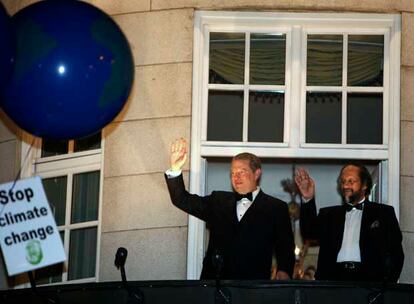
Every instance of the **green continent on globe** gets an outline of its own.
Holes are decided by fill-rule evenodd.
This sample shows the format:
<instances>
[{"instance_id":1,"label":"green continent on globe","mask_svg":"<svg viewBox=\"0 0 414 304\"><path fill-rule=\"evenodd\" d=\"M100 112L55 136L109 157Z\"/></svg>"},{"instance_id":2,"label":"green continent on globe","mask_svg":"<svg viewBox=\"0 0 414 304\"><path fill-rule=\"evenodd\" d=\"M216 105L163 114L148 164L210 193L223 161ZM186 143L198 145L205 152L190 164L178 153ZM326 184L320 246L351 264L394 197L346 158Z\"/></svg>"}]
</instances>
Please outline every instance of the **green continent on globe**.
<instances>
[{"instance_id":1,"label":"green continent on globe","mask_svg":"<svg viewBox=\"0 0 414 304\"><path fill-rule=\"evenodd\" d=\"M20 81L35 65L50 54L52 50L56 48L58 44L56 40L44 32L39 24L31 20L24 20L17 24L16 29L17 48L15 72L14 77L15 77L14 81Z\"/></svg>"},{"instance_id":2,"label":"green continent on globe","mask_svg":"<svg viewBox=\"0 0 414 304\"><path fill-rule=\"evenodd\" d=\"M105 84L98 103L100 107L104 107L118 100L124 96L121 95L129 93L125 91L126 88L126 84L132 83L133 77L133 64L128 45L121 31L116 29L116 25L108 18L101 17L96 20L91 27L91 34L93 38L98 44L102 45L112 53L113 57L111 64L110 76Z\"/></svg>"}]
</instances>

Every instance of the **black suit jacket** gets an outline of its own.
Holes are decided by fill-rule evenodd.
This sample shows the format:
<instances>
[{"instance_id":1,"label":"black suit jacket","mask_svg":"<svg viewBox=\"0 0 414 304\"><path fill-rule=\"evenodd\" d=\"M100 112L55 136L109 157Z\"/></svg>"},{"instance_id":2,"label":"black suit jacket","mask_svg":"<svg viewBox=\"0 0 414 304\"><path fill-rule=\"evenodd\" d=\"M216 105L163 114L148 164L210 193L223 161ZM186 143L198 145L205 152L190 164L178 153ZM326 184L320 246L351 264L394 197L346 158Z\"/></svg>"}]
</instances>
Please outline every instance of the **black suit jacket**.
<instances>
[{"instance_id":1,"label":"black suit jacket","mask_svg":"<svg viewBox=\"0 0 414 304\"><path fill-rule=\"evenodd\" d=\"M221 277L225 279L270 279L272 255L275 251L278 270L282 270L292 275L294 263L294 244L287 204L260 191L252 204L239 223L236 213L236 200L234 192L215 191L210 195L203 197L189 193L185 190L182 175L178 177L172 178L165 177L173 204L182 210L206 222L210 231L209 245L204 259L201 279L213 279L216 275L212 257L218 251L224 259Z\"/></svg>"},{"instance_id":2,"label":"black suit jacket","mask_svg":"<svg viewBox=\"0 0 414 304\"><path fill-rule=\"evenodd\" d=\"M369 281L384 281L397 282L402 269L404 258L402 246L402 236L394 210L392 206L371 202L366 200L364 206L361 224L360 237L359 241L363 276L360 280ZM317 217L316 210L315 200L313 199L307 203L301 205L301 213L300 220L302 235L305 239L319 239L320 245L316 278L320 280L337 280L335 270L336 259L342 244L345 222L345 218L346 210L345 206L334 206L321 209Z\"/></svg>"}]
</instances>

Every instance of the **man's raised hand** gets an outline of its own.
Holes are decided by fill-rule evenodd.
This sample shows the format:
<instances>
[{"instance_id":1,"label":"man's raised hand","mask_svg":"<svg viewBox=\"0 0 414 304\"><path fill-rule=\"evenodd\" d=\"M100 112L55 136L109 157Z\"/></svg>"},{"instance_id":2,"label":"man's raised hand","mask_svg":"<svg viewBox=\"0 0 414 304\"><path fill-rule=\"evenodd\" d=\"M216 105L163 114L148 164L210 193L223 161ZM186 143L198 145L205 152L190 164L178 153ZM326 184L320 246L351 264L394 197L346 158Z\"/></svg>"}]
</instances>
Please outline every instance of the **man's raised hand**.
<instances>
[{"instance_id":1,"label":"man's raised hand","mask_svg":"<svg viewBox=\"0 0 414 304\"><path fill-rule=\"evenodd\" d=\"M315 184L312 178L311 178L306 170L302 168L298 168L295 173L295 181L296 185L302 196L305 200L309 200L313 198L315 194Z\"/></svg>"},{"instance_id":2,"label":"man's raised hand","mask_svg":"<svg viewBox=\"0 0 414 304\"><path fill-rule=\"evenodd\" d=\"M187 143L185 139L183 138L179 138L181 139L177 139L171 144L170 165L171 165L170 169L173 171L180 171L184 165L186 161L187 157Z\"/></svg>"}]
</instances>

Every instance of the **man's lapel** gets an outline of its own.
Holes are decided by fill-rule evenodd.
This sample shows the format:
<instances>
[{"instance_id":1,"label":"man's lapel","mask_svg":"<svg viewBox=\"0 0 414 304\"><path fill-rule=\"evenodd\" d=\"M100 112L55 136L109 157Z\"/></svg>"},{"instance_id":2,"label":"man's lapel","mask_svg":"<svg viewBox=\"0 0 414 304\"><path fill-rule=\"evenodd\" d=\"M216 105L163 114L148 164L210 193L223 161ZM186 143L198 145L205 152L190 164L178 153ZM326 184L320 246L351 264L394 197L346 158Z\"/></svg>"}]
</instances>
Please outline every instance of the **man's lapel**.
<instances>
[{"instance_id":1,"label":"man's lapel","mask_svg":"<svg viewBox=\"0 0 414 304\"><path fill-rule=\"evenodd\" d=\"M346 208L342 205L337 210L334 221L335 221L339 224L333 226L338 228L335 233L337 234L334 238L335 241L336 239L336 244L337 253L338 253L341 247L343 239L345 225ZM324 229L323 226L322 229Z\"/></svg>"},{"instance_id":2,"label":"man's lapel","mask_svg":"<svg viewBox=\"0 0 414 304\"><path fill-rule=\"evenodd\" d=\"M364 248L363 247L364 241L365 241L365 237L370 228L370 225L372 222L374 214L373 214L371 206L371 203L366 199L364 202L363 214L362 215L360 233L360 241L359 239L360 249Z\"/></svg>"},{"instance_id":3,"label":"man's lapel","mask_svg":"<svg viewBox=\"0 0 414 304\"><path fill-rule=\"evenodd\" d=\"M239 223L237 213L237 202L236 195L233 195L233 199L231 207L231 212L230 216L232 220L233 226L234 224L236 228L238 224Z\"/></svg>"}]
</instances>

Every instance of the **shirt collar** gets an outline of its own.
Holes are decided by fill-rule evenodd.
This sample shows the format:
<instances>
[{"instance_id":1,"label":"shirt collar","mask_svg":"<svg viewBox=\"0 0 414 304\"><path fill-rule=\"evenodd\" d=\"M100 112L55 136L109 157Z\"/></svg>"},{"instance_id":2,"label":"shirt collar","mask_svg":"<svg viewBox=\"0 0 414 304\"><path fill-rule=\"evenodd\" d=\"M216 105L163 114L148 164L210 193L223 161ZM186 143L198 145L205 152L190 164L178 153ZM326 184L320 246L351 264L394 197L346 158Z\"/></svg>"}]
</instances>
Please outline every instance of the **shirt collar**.
<instances>
[{"instance_id":1,"label":"shirt collar","mask_svg":"<svg viewBox=\"0 0 414 304\"><path fill-rule=\"evenodd\" d=\"M255 189L252 193L252 201L254 201L260 191L260 188L261 187L257 186L256 191Z\"/></svg>"},{"instance_id":2,"label":"shirt collar","mask_svg":"<svg viewBox=\"0 0 414 304\"><path fill-rule=\"evenodd\" d=\"M345 202L346 206L345 206L347 210L348 211L352 211L354 210L362 212L361 211L363 210L366 198L365 197L356 204L346 203ZM354 206L358 206L360 208L358 208Z\"/></svg>"},{"instance_id":3,"label":"shirt collar","mask_svg":"<svg viewBox=\"0 0 414 304\"><path fill-rule=\"evenodd\" d=\"M251 202L253 202L257 196L260 191L260 187L258 185L256 189L256 190L253 191L248 194L252 193L251 194L251 198L252 198ZM250 201L249 198L245 197L241 198L241 199L236 197L238 196L242 196L244 195L240 195L236 193L235 192L237 203L243 202L241 201L245 200Z\"/></svg>"}]
</instances>

